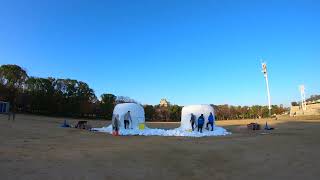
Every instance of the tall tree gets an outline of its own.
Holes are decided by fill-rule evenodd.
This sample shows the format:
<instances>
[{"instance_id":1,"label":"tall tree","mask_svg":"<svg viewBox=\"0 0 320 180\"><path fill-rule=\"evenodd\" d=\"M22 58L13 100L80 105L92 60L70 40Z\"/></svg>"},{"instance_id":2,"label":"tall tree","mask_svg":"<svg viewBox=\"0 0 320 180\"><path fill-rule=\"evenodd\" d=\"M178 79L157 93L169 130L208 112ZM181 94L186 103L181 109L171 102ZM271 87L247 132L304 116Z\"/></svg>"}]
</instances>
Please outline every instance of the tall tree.
<instances>
[{"instance_id":1,"label":"tall tree","mask_svg":"<svg viewBox=\"0 0 320 180\"><path fill-rule=\"evenodd\" d=\"M145 105L144 108L146 121L152 121L154 119L155 115L155 110L153 106L151 105Z\"/></svg>"},{"instance_id":2,"label":"tall tree","mask_svg":"<svg viewBox=\"0 0 320 180\"><path fill-rule=\"evenodd\" d=\"M102 114L105 118L110 119L112 118L113 109L114 109L116 103L116 99L117 97L115 95L111 94L102 94L101 97L101 103L100 107L102 112Z\"/></svg>"},{"instance_id":3,"label":"tall tree","mask_svg":"<svg viewBox=\"0 0 320 180\"><path fill-rule=\"evenodd\" d=\"M27 80L28 76L25 70L23 70L20 66L14 65L3 65L1 66L0 67L0 82L2 86L2 88L4 88L8 90L8 99L12 105L11 106L13 111L15 111L17 95L20 90L21 92L24 85L26 80Z\"/></svg>"},{"instance_id":4,"label":"tall tree","mask_svg":"<svg viewBox=\"0 0 320 180\"><path fill-rule=\"evenodd\" d=\"M31 111L39 113L46 114L53 111L54 101L53 97L54 93L54 89L53 85L54 79L50 78L42 78L30 77L26 82L25 91L28 95L29 97L28 102L27 102L29 106Z\"/></svg>"},{"instance_id":5,"label":"tall tree","mask_svg":"<svg viewBox=\"0 0 320 180\"><path fill-rule=\"evenodd\" d=\"M129 97L125 96L117 96L116 98L116 102L117 104L124 103L136 103L138 102L133 99Z\"/></svg>"},{"instance_id":6,"label":"tall tree","mask_svg":"<svg viewBox=\"0 0 320 180\"><path fill-rule=\"evenodd\" d=\"M177 105L171 105L169 106L170 120L173 121L180 121L181 117L181 115L182 107Z\"/></svg>"}]
</instances>

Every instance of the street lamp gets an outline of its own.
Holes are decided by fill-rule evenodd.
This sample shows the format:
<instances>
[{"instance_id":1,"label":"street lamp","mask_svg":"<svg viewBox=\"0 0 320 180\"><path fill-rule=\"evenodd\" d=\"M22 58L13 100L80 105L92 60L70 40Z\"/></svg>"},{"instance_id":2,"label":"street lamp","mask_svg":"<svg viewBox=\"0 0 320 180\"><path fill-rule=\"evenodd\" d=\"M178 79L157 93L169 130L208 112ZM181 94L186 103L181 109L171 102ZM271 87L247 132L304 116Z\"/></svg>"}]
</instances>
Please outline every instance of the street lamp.
<instances>
[{"instance_id":1,"label":"street lamp","mask_svg":"<svg viewBox=\"0 0 320 180\"><path fill-rule=\"evenodd\" d=\"M265 78L267 91L268 101L269 116L271 116L271 100L269 87L268 76L267 70L267 66L265 62L263 62L262 65L262 73L263 73Z\"/></svg>"}]
</instances>

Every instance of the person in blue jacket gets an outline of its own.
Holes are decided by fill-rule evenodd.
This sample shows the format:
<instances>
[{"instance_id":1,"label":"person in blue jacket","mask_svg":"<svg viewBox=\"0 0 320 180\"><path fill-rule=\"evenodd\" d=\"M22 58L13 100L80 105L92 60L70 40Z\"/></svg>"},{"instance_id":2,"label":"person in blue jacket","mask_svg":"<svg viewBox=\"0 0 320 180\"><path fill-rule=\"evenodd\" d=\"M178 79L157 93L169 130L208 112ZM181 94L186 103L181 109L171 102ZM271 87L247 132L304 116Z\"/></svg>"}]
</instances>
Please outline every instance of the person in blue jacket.
<instances>
[{"instance_id":1,"label":"person in blue jacket","mask_svg":"<svg viewBox=\"0 0 320 180\"><path fill-rule=\"evenodd\" d=\"M208 129L209 131L208 125L210 124L212 128L211 129L212 132L214 128L214 121L215 119L211 111L210 114L208 118L208 121L206 125L206 129Z\"/></svg>"},{"instance_id":2,"label":"person in blue jacket","mask_svg":"<svg viewBox=\"0 0 320 180\"><path fill-rule=\"evenodd\" d=\"M201 115L198 119L198 133L200 130L200 133L202 133L202 129L205 121L203 114L201 114Z\"/></svg>"}]
</instances>

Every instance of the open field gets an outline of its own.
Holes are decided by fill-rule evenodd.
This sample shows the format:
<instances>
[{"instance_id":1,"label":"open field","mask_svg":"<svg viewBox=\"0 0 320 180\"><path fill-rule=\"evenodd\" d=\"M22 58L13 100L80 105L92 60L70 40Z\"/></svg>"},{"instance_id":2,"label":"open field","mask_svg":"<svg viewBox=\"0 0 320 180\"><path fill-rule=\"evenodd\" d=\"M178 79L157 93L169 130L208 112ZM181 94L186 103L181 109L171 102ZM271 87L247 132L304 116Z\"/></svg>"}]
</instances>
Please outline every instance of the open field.
<instances>
[{"instance_id":1,"label":"open field","mask_svg":"<svg viewBox=\"0 0 320 180\"><path fill-rule=\"evenodd\" d=\"M140 136L116 137L101 133L75 129L66 129L58 127L63 122L63 118L51 118L39 116L23 115L17 115L15 121L8 121L7 117L0 115L0 180L13 179L47 180L70 179L153 179L243 179L250 180L263 179L268 180L273 179L308 180L320 178L320 120L306 120L300 117L294 119L287 117L276 120L270 120L270 124L277 129L266 135L263 131L249 132L242 127L253 120L243 120L218 121L217 125L222 126L234 133L230 136L218 137L193 138L183 137L144 137ZM148 123L149 127L170 128L177 127L178 123ZM89 121L95 127L100 127L108 123L108 121ZM265 120L256 120L263 125Z\"/></svg>"}]
</instances>

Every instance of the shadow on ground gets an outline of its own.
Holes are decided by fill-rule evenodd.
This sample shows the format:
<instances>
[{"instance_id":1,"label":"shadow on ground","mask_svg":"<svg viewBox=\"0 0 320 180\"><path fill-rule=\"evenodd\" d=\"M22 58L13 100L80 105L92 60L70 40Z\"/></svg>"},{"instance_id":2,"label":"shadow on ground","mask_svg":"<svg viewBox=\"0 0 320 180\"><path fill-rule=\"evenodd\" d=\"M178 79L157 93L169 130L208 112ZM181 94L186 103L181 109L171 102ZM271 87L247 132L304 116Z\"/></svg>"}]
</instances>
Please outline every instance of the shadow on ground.
<instances>
[{"instance_id":1,"label":"shadow on ground","mask_svg":"<svg viewBox=\"0 0 320 180\"><path fill-rule=\"evenodd\" d=\"M273 131L268 132L262 131L248 131L242 128L250 121L222 121L216 123L230 130L233 134L229 136L196 138L180 137L161 137L157 136L149 137L138 136L116 137L107 134L75 129L68 129L60 128L59 125L63 122L64 118L51 118L40 116L18 115L15 122L8 121L4 116L0 116L0 169L1 179L116 179L246 179L250 180L263 179L312 179L318 179L320 173L318 169L320 165L319 159L320 145L319 141L320 135L320 120L269 120L270 125L277 128ZM149 127L168 128L174 128L179 124L148 123ZM110 122L105 121L90 121L95 127L101 127ZM257 120L261 125L265 120ZM76 119L69 122L75 123Z\"/></svg>"}]
</instances>

